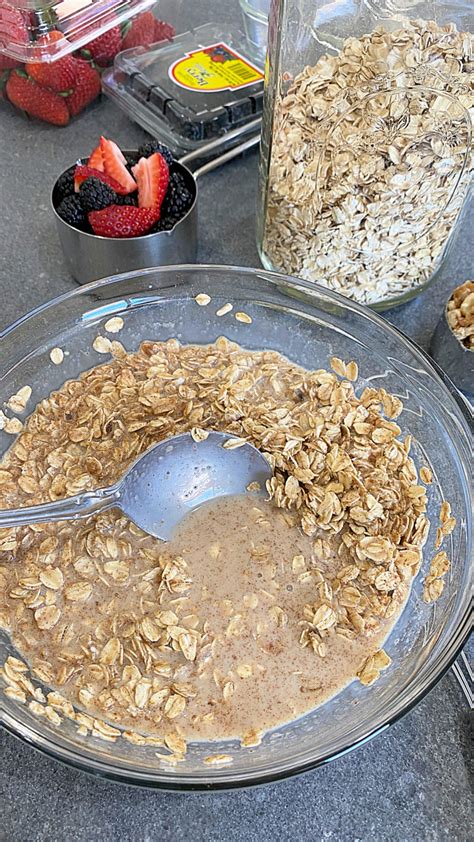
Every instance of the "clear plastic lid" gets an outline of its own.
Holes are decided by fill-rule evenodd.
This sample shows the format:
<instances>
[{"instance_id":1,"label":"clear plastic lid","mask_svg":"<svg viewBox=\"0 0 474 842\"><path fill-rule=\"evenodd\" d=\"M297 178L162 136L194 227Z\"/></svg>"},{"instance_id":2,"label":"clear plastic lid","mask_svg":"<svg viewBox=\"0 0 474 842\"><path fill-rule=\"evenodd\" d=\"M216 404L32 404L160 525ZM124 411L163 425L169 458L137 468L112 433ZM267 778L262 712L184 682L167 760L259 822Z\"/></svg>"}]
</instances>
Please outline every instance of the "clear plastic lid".
<instances>
[{"instance_id":1,"label":"clear plastic lid","mask_svg":"<svg viewBox=\"0 0 474 842\"><path fill-rule=\"evenodd\" d=\"M0 0L0 51L20 62L51 62L79 48L112 27L125 21L156 4L156 0L53 0L49 2L42 0Z\"/></svg>"},{"instance_id":2,"label":"clear plastic lid","mask_svg":"<svg viewBox=\"0 0 474 842\"><path fill-rule=\"evenodd\" d=\"M116 57L113 70L103 75L103 90L133 119L151 133L159 137L176 151L187 151L196 149L213 139L222 137L224 142L227 133L253 120L261 114L263 98L263 71L246 55L246 43L244 35L238 31L225 30L222 26L210 23L175 37L172 42L155 45L149 49L139 48L124 51Z\"/></svg>"}]
</instances>

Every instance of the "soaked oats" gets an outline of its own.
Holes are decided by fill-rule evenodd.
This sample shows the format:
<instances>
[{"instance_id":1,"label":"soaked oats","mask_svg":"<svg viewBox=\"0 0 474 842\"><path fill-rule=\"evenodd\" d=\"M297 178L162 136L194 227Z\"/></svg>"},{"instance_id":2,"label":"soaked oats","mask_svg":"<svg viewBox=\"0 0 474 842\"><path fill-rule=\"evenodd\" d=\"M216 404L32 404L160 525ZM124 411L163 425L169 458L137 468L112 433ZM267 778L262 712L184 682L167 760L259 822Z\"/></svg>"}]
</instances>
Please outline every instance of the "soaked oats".
<instances>
[{"instance_id":1,"label":"soaked oats","mask_svg":"<svg viewBox=\"0 0 474 842\"><path fill-rule=\"evenodd\" d=\"M232 763L233 759L232 756L223 754L217 754L215 755L210 755L204 758L204 763L207 765L221 765L225 764Z\"/></svg>"},{"instance_id":2,"label":"soaked oats","mask_svg":"<svg viewBox=\"0 0 474 842\"><path fill-rule=\"evenodd\" d=\"M24 412L26 405L31 397L32 391L31 387L27 385L19 389L18 392L11 396L7 402L7 405L13 412L20 413Z\"/></svg>"},{"instance_id":3,"label":"soaked oats","mask_svg":"<svg viewBox=\"0 0 474 842\"><path fill-rule=\"evenodd\" d=\"M54 689L46 696L25 676L26 664L10 657L2 669L7 694L58 726L62 717L74 719L80 732L113 742L122 731L130 742L163 746L172 754L159 756L167 763L183 760L187 739L241 736L242 745L257 745L264 730L300 715L325 700L356 676L369 685L391 661L380 647L407 598L412 578L419 569L428 528L425 487L419 484L408 437L402 442L397 422L402 403L382 389L367 388L356 398L351 380L358 376L355 364L332 359L336 371L305 371L274 352L248 352L222 338L210 346L180 346L176 340L144 343L138 353L127 354L120 343L105 341L114 358L69 382L37 406L0 466L0 507L36 504L113 483L139 454L161 439L188 430L198 442L212 429L227 431L232 447L249 440L263 451L275 472L267 487L272 501L251 497L218 500L190 514L167 545L145 534L113 509L83 521L0 530L0 621L36 677ZM449 563L441 552L434 561L426 585L431 599L439 592ZM448 503L443 504L440 524L444 536L454 527Z\"/></svg>"},{"instance_id":4,"label":"soaked oats","mask_svg":"<svg viewBox=\"0 0 474 842\"><path fill-rule=\"evenodd\" d=\"M216 311L216 316L221 317L227 314L233 310L233 305L230 303L226 303Z\"/></svg>"},{"instance_id":5,"label":"soaked oats","mask_svg":"<svg viewBox=\"0 0 474 842\"><path fill-rule=\"evenodd\" d=\"M99 335L94 340L92 344L94 349L97 353L104 354L111 353L112 349L112 343L110 339L103 337Z\"/></svg>"},{"instance_id":6,"label":"soaked oats","mask_svg":"<svg viewBox=\"0 0 474 842\"><path fill-rule=\"evenodd\" d=\"M235 319L240 322L246 324L250 324L252 323L252 319L247 313L243 312L236 312L235 315Z\"/></svg>"},{"instance_id":7,"label":"soaked oats","mask_svg":"<svg viewBox=\"0 0 474 842\"><path fill-rule=\"evenodd\" d=\"M5 433L12 435L16 435L22 431L23 427L23 422L19 419L15 417L9 418L0 410L0 430L4 430Z\"/></svg>"},{"instance_id":8,"label":"soaked oats","mask_svg":"<svg viewBox=\"0 0 474 842\"><path fill-rule=\"evenodd\" d=\"M435 555L431 561L429 571L423 582L424 586L423 593L423 598L425 602L430 603L436 601L441 595L443 591L445 577L450 568L451 564L445 551L440 551Z\"/></svg>"}]
</instances>

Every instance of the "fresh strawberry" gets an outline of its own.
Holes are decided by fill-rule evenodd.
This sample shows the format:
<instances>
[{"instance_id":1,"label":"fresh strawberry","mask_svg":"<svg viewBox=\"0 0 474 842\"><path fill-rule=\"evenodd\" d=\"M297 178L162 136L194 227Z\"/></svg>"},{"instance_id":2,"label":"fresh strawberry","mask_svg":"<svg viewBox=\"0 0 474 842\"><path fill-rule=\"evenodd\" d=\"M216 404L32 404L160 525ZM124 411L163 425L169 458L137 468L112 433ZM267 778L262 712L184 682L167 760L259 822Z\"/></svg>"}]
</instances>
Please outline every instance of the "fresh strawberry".
<instances>
[{"instance_id":1,"label":"fresh strawberry","mask_svg":"<svg viewBox=\"0 0 474 842\"><path fill-rule=\"evenodd\" d=\"M74 59L76 79L72 92L66 100L70 115L74 116L81 112L85 107L98 97L101 91L101 80L100 75L96 69L87 61L79 59Z\"/></svg>"},{"instance_id":2,"label":"fresh strawberry","mask_svg":"<svg viewBox=\"0 0 474 842\"><path fill-rule=\"evenodd\" d=\"M121 48L123 50L139 46L149 47L153 43L172 39L176 33L176 31L173 25L156 19L152 13L149 11L139 15L126 25L128 27L124 32L124 36Z\"/></svg>"},{"instance_id":3,"label":"fresh strawberry","mask_svg":"<svg viewBox=\"0 0 474 842\"><path fill-rule=\"evenodd\" d=\"M127 169L126 164L126 160L119 147L114 141L107 139L101 135L100 142L105 173L117 181L125 189L121 192L130 193L136 190L137 186L135 181Z\"/></svg>"},{"instance_id":4,"label":"fresh strawberry","mask_svg":"<svg viewBox=\"0 0 474 842\"><path fill-rule=\"evenodd\" d=\"M3 54L0 54L0 72L5 70L10 69L21 67L21 63L15 59Z\"/></svg>"},{"instance_id":5,"label":"fresh strawberry","mask_svg":"<svg viewBox=\"0 0 474 842\"><path fill-rule=\"evenodd\" d=\"M6 85L7 96L12 104L28 113L30 116L38 118L54 125L63 126L69 122L69 114L64 97L39 85L20 70L11 73Z\"/></svg>"},{"instance_id":6,"label":"fresh strawberry","mask_svg":"<svg viewBox=\"0 0 474 842\"><path fill-rule=\"evenodd\" d=\"M93 151L90 156L87 163L88 166L97 170L104 172L104 165L102 155L102 151L99 144Z\"/></svg>"},{"instance_id":7,"label":"fresh strawberry","mask_svg":"<svg viewBox=\"0 0 474 842\"><path fill-rule=\"evenodd\" d=\"M35 63L30 62L25 65L29 76L42 86L59 93L68 91L73 89L75 81L75 73L74 62L71 56L67 56L50 63L41 62Z\"/></svg>"},{"instance_id":8,"label":"fresh strawberry","mask_svg":"<svg viewBox=\"0 0 474 842\"><path fill-rule=\"evenodd\" d=\"M155 19L154 26L154 42L159 42L165 40L172 40L176 33L175 27L171 24L164 21L159 20Z\"/></svg>"},{"instance_id":9,"label":"fresh strawberry","mask_svg":"<svg viewBox=\"0 0 474 842\"><path fill-rule=\"evenodd\" d=\"M58 92L65 92L73 88L75 82L76 76L75 60L70 54L51 62L42 61L34 62L28 62L26 66L27 74L39 84L52 90ZM49 52L52 44L60 41L67 42L62 34L56 31L53 31L38 39L35 45L39 47L42 53L41 47L47 47Z\"/></svg>"},{"instance_id":10,"label":"fresh strawberry","mask_svg":"<svg viewBox=\"0 0 474 842\"><path fill-rule=\"evenodd\" d=\"M140 46L149 47L155 40L155 18L151 11L147 11L138 15L131 21L129 30L127 30L122 42L122 50Z\"/></svg>"},{"instance_id":11,"label":"fresh strawberry","mask_svg":"<svg viewBox=\"0 0 474 842\"><path fill-rule=\"evenodd\" d=\"M106 67L110 65L118 52L121 50L122 37L120 25L116 25L86 44L81 52L86 58L91 59L97 64L102 67Z\"/></svg>"},{"instance_id":12,"label":"fresh strawberry","mask_svg":"<svg viewBox=\"0 0 474 842\"><path fill-rule=\"evenodd\" d=\"M90 212L87 217L95 234L105 237L117 238L136 237L146 234L158 218L158 212L152 209L129 206L111 205L102 210Z\"/></svg>"},{"instance_id":13,"label":"fresh strawberry","mask_svg":"<svg viewBox=\"0 0 474 842\"><path fill-rule=\"evenodd\" d=\"M50 57L57 53L61 52L70 46L70 43L63 33L54 29L52 29L41 36L34 42L35 54L37 55Z\"/></svg>"},{"instance_id":14,"label":"fresh strawberry","mask_svg":"<svg viewBox=\"0 0 474 842\"><path fill-rule=\"evenodd\" d=\"M6 99L6 84L8 80L9 76L9 70L0 71L0 100Z\"/></svg>"},{"instance_id":15,"label":"fresh strawberry","mask_svg":"<svg viewBox=\"0 0 474 842\"><path fill-rule=\"evenodd\" d=\"M169 170L168 165L163 156L158 151L147 158L142 157L136 165L132 167L132 172L138 184L138 203L140 208L155 208L159 211L168 187L169 179Z\"/></svg>"},{"instance_id":16,"label":"fresh strawberry","mask_svg":"<svg viewBox=\"0 0 474 842\"><path fill-rule=\"evenodd\" d=\"M27 13L2 2L0 5L0 49L9 45L24 45L28 43L30 39Z\"/></svg>"},{"instance_id":17,"label":"fresh strawberry","mask_svg":"<svg viewBox=\"0 0 474 842\"><path fill-rule=\"evenodd\" d=\"M124 189L122 185L113 178L109 176L104 172L86 165L77 164L74 174L74 189L76 193L79 192L80 187L84 181L91 177L95 177L112 188L115 192L121 195L124 195L130 191Z\"/></svg>"}]
</instances>

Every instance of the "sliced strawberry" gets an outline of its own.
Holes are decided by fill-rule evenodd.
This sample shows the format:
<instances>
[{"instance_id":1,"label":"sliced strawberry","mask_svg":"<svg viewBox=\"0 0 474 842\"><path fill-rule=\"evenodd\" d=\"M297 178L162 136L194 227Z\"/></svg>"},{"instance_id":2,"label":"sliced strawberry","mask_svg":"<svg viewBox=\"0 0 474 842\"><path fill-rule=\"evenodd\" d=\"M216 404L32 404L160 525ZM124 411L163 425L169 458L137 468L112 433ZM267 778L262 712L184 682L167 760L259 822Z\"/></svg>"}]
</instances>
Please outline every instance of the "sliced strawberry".
<instances>
[{"instance_id":1,"label":"sliced strawberry","mask_svg":"<svg viewBox=\"0 0 474 842\"><path fill-rule=\"evenodd\" d=\"M97 170L104 172L104 165L100 143L93 151L90 156L87 163L88 166Z\"/></svg>"},{"instance_id":2,"label":"sliced strawberry","mask_svg":"<svg viewBox=\"0 0 474 842\"><path fill-rule=\"evenodd\" d=\"M124 188L122 192L126 194L130 193L136 190L137 186L135 181L127 169L126 164L126 160L119 147L114 141L106 139L102 135L100 142L105 173L114 179Z\"/></svg>"},{"instance_id":3,"label":"sliced strawberry","mask_svg":"<svg viewBox=\"0 0 474 842\"><path fill-rule=\"evenodd\" d=\"M132 169L138 185L138 191L139 207L160 209L169 184L169 170L167 162L158 151L147 158L142 157Z\"/></svg>"},{"instance_id":4,"label":"sliced strawberry","mask_svg":"<svg viewBox=\"0 0 474 842\"><path fill-rule=\"evenodd\" d=\"M85 180L91 177L95 177L112 188L115 192L121 195L126 195L129 191L124 189L123 186L105 173L86 165L77 164L74 176L74 186L75 192L78 192L81 185Z\"/></svg>"},{"instance_id":5,"label":"sliced strawberry","mask_svg":"<svg viewBox=\"0 0 474 842\"><path fill-rule=\"evenodd\" d=\"M88 214L88 220L95 234L103 237L116 238L136 237L146 234L158 218L159 212L153 209L130 206L111 205L100 211L93 211Z\"/></svg>"}]
</instances>

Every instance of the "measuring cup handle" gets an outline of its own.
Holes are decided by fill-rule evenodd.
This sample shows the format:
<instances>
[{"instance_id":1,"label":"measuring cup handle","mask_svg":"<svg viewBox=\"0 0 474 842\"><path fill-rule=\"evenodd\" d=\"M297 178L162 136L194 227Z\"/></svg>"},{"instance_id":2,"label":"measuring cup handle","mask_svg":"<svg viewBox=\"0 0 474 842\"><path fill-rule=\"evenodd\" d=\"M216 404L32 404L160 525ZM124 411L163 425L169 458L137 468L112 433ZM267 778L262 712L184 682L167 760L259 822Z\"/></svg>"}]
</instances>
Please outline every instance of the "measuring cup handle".
<instances>
[{"instance_id":1,"label":"measuring cup handle","mask_svg":"<svg viewBox=\"0 0 474 842\"><path fill-rule=\"evenodd\" d=\"M245 151L259 144L260 140L260 135L258 134L251 137L243 143L229 150L218 157L208 162L194 172L194 178L197 179L236 157Z\"/></svg>"},{"instance_id":2,"label":"measuring cup handle","mask_svg":"<svg viewBox=\"0 0 474 842\"><path fill-rule=\"evenodd\" d=\"M259 117L252 121L228 132L225 136L221 136L210 142L188 153L179 159L179 163L188 166L192 161L205 157L213 151L222 147L223 142L227 143L232 140L244 137L250 133L254 133L255 137L259 135L261 124L261 118Z\"/></svg>"}]
</instances>

